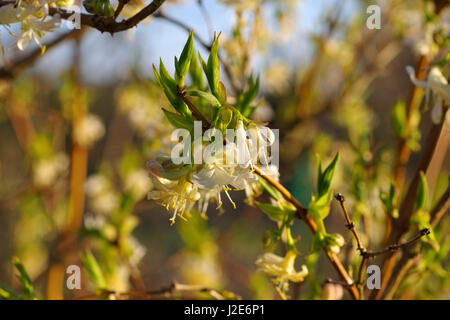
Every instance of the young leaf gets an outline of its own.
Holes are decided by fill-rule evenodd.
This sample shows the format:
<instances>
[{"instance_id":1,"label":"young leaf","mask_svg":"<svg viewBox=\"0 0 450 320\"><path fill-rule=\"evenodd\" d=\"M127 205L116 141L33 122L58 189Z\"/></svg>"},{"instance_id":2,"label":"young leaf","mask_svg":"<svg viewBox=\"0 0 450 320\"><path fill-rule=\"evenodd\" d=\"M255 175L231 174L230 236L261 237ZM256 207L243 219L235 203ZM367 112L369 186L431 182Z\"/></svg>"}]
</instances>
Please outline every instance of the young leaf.
<instances>
[{"instance_id":1,"label":"young leaf","mask_svg":"<svg viewBox=\"0 0 450 320\"><path fill-rule=\"evenodd\" d=\"M295 209L293 210L289 208L282 208L279 206L275 206L270 204L266 204L258 202L255 204L273 220L276 221L283 221L285 220L287 215L291 215L295 213Z\"/></svg>"},{"instance_id":2,"label":"young leaf","mask_svg":"<svg viewBox=\"0 0 450 320\"><path fill-rule=\"evenodd\" d=\"M266 180L261 177L259 177L259 181L262 186L267 193L268 193L271 198L277 201L283 198L283 195L277 190L269 184Z\"/></svg>"},{"instance_id":3,"label":"young leaf","mask_svg":"<svg viewBox=\"0 0 450 320\"><path fill-rule=\"evenodd\" d=\"M187 41L180 56L179 61L176 60L175 66L176 68L176 73L178 81L177 82L179 87L183 87L184 85L184 79L188 72L193 54L193 32L191 31L190 33Z\"/></svg>"},{"instance_id":4,"label":"young leaf","mask_svg":"<svg viewBox=\"0 0 450 320\"><path fill-rule=\"evenodd\" d=\"M185 91L187 95L199 97L202 99L203 99L209 104L214 107L220 108L221 106L221 104L217 98L213 95L211 93L199 90L192 89L192 90Z\"/></svg>"},{"instance_id":5,"label":"young leaf","mask_svg":"<svg viewBox=\"0 0 450 320\"><path fill-rule=\"evenodd\" d=\"M22 285L22 295L23 299L33 299L33 290L34 292L33 286L29 277L23 265L20 260L16 257L13 259L13 263L15 267L18 272L17 277L21 283Z\"/></svg>"},{"instance_id":6,"label":"young leaf","mask_svg":"<svg viewBox=\"0 0 450 320\"><path fill-rule=\"evenodd\" d=\"M239 100L238 107L241 112L244 116L249 117L254 109L254 108L251 107L251 103L256 97L258 93L259 89L259 75L254 82L253 77L252 75L251 75L248 80L248 89L241 96Z\"/></svg>"},{"instance_id":7,"label":"young leaf","mask_svg":"<svg viewBox=\"0 0 450 320\"><path fill-rule=\"evenodd\" d=\"M169 121L173 126L177 128L181 128L189 130L191 132L193 132L194 125L191 119L188 119L183 116L179 114L174 113L162 108L162 110Z\"/></svg>"},{"instance_id":8,"label":"young leaf","mask_svg":"<svg viewBox=\"0 0 450 320\"><path fill-rule=\"evenodd\" d=\"M405 105L403 101L398 101L395 105L393 109L392 116L392 122L394 129L396 133L399 137L405 137L406 133L406 110Z\"/></svg>"},{"instance_id":9,"label":"young leaf","mask_svg":"<svg viewBox=\"0 0 450 320\"><path fill-rule=\"evenodd\" d=\"M200 66L196 56L194 53L192 53L190 66L189 71L193 84L193 85L199 89L203 89L204 87L204 83L203 72L201 66Z\"/></svg>"},{"instance_id":10,"label":"young leaf","mask_svg":"<svg viewBox=\"0 0 450 320\"><path fill-rule=\"evenodd\" d=\"M219 79L220 65L218 57L218 50L220 33L219 36L215 37L214 41L211 48L209 57L207 63L202 60L201 61L204 71L207 77L211 92L220 100L219 87Z\"/></svg>"},{"instance_id":11,"label":"young leaf","mask_svg":"<svg viewBox=\"0 0 450 320\"><path fill-rule=\"evenodd\" d=\"M418 211L422 211L426 209L427 202L428 198L428 190L426 178L423 172L420 172L420 178L416 199L416 210Z\"/></svg>"},{"instance_id":12,"label":"young leaf","mask_svg":"<svg viewBox=\"0 0 450 320\"><path fill-rule=\"evenodd\" d=\"M333 177L336 165L339 158L339 154L338 152L333 160L323 172L321 170L321 163L319 158L319 163L318 184L318 196L319 198L323 195L327 193L330 189L331 182Z\"/></svg>"},{"instance_id":13,"label":"young leaf","mask_svg":"<svg viewBox=\"0 0 450 320\"><path fill-rule=\"evenodd\" d=\"M82 261L87 271L88 278L95 284L97 290L101 291L106 289L106 282L104 278L103 273L97 261L90 251L87 251L81 258Z\"/></svg>"}]
</instances>

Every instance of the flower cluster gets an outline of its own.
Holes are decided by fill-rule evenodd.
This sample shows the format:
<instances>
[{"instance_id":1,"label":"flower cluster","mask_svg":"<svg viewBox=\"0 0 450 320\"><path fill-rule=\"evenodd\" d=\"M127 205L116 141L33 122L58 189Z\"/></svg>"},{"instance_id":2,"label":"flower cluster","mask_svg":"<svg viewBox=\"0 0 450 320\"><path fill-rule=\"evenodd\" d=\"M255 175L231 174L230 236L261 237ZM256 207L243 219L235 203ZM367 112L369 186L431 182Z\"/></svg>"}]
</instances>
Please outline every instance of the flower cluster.
<instances>
[{"instance_id":1,"label":"flower cluster","mask_svg":"<svg viewBox=\"0 0 450 320\"><path fill-rule=\"evenodd\" d=\"M188 146L201 144L187 158L200 156L204 160L200 165L186 164L177 164L170 157L164 157L157 160L150 160L147 164L154 187L153 191L148 194L148 198L156 201L173 212L170 220L173 224L178 216L183 217L184 213L195 208L205 216L211 201L216 201L218 210L222 205L225 196L235 208L236 206L230 194L231 190L245 190L247 198L251 204L260 190L258 179L254 172L255 166L264 173L276 179L278 178L278 167L269 164L267 153L259 152L259 147L266 143L272 144L276 136L269 128L248 118L256 107L251 105L258 88L258 80L249 79L248 91L244 92L234 107L227 103L226 93L223 84L218 80L219 66L217 53L218 47L218 38L215 39L207 64L200 58L210 89L210 93L199 85L183 93L184 79L189 69L192 73L198 67L196 59L192 59L193 53L193 35L191 34L179 59L175 60L176 73L174 79L169 75L163 63L160 64L159 72L154 69L157 80L177 113L164 110L167 118L175 127L191 131L193 130L195 117L202 118L209 128L205 135L211 140L216 134L232 130L236 133L232 139L228 136L224 139L225 145L216 141L205 148L203 139L189 139ZM197 83L203 83L203 79L199 80L200 75L196 74ZM199 99L190 101L190 97ZM192 108L194 101L197 107Z\"/></svg>"},{"instance_id":2,"label":"flower cluster","mask_svg":"<svg viewBox=\"0 0 450 320\"><path fill-rule=\"evenodd\" d=\"M17 37L16 45L19 50L24 50L31 40L43 48L40 39L47 33L52 31L60 26L60 15L49 16L49 8L62 7L70 6L73 2L72 0L65 1L43 0L21 0L14 3L4 5L0 7L0 24L4 26L11 34L16 35L10 29L10 25L17 23L20 23L20 34L15 36Z\"/></svg>"}]
</instances>

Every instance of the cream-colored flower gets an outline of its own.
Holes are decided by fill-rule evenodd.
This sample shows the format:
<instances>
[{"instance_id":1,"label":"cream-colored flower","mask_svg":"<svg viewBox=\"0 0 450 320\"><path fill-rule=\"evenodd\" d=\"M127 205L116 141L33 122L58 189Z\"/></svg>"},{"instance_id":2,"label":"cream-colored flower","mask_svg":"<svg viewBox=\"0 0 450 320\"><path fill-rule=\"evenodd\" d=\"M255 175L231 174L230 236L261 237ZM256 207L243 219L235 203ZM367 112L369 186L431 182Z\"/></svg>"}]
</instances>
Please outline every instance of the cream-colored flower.
<instances>
[{"instance_id":1,"label":"cream-colored flower","mask_svg":"<svg viewBox=\"0 0 450 320\"><path fill-rule=\"evenodd\" d=\"M69 163L69 159L64 153L60 153L56 155L51 157L38 160L33 166L33 180L36 186L45 188L51 186L56 180L60 174L67 170Z\"/></svg>"},{"instance_id":2,"label":"cream-colored flower","mask_svg":"<svg viewBox=\"0 0 450 320\"><path fill-rule=\"evenodd\" d=\"M90 207L95 213L99 214L108 215L115 211L119 206L119 197L112 187L109 181L105 176L98 174L88 177L85 186L85 190L87 195L89 199L89 203Z\"/></svg>"},{"instance_id":3,"label":"cream-colored flower","mask_svg":"<svg viewBox=\"0 0 450 320\"><path fill-rule=\"evenodd\" d=\"M426 90L426 103L428 106L429 98L431 92L436 95L435 99L435 103L431 111L431 116L433 123L437 124L441 122L443 117L444 103L450 104L450 86L445 78L441 72L438 67L432 67L427 78L425 82L418 80L415 75L415 71L413 67L407 65L406 69L412 82L416 85Z\"/></svg>"},{"instance_id":4,"label":"cream-colored flower","mask_svg":"<svg viewBox=\"0 0 450 320\"><path fill-rule=\"evenodd\" d=\"M148 193L148 199L154 200L158 202L168 210L173 210L173 214L170 220L172 225L174 224L177 216L183 217L184 211L189 211L200 198L200 194L197 189L197 186L188 181L183 177L178 180L171 180L161 177L156 174L151 172L150 175L154 186L154 190Z\"/></svg>"},{"instance_id":5,"label":"cream-colored flower","mask_svg":"<svg viewBox=\"0 0 450 320\"><path fill-rule=\"evenodd\" d=\"M125 181L124 190L131 193L136 200L139 200L145 197L145 196L153 187L153 183L149 178L147 172L143 169L138 169L133 171L127 175Z\"/></svg>"},{"instance_id":6,"label":"cream-colored flower","mask_svg":"<svg viewBox=\"0 0 450 320\"><path fill-rule=\"evenodd\" d=\"M272 253L265 253L257 258L256 264L263 272L272 277L274 282L278 287L280 293L283 293L287 291L289 287L289 281L298 283L303 281L308 274L308 270L306 265L302 265L300 271L296 271L294 266L296 257L296 254L292 251L287 251L285 258Z\"/></svg>"},{"instance_id":7,"label":"cream-colored flower","mask_svg":"<svg viewBox=\"0 0 450 320\"><path fill-rule=\"evenodd\" d=\"M101 120L98 116L92 114L88 114L78 121L74 129L74 140L79 144L85 147L90 147L96 143L105 133L105 129L103 124Z\"/></svg>"},{"instance_id":8,"label":"cream-colored flower","mask_svg":"<svg viewBox=\"0 0 450 320\"><path fill-rule=\"evenodd\" d=\"M290 81L292 74L291 70L285 63L280 61L276 61L267 67L264 72L264 86L269 93L276 94L282 94L286 92L289 87Z\"/></svg>"}]
</instances>

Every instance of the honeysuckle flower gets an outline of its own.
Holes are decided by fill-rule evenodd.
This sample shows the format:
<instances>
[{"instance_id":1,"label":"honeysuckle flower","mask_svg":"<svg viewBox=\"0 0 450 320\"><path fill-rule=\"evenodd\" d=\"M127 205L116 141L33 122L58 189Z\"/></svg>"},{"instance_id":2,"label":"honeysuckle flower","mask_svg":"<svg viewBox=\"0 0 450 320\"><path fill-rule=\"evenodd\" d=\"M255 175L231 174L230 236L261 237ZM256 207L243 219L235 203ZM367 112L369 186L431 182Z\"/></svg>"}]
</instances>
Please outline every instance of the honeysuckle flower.
<instances>
[{"instance_id":1,"label":"honeysuckle flower","mask_svg":"<svg viewBox=\"0 0 450 320\"><path fill-rule=\"evenodd\" d=\"M67 170L69 163L69 159L64 153L60 153L51 157L38 160L33 166L33 181L37 187L48 187L52 185L60 174Z\"/></svg>"},{"instance_id":2,"label":"honeysuckle flower","mask_svg":"<svg viewBox=\"0 0 450 320\"><path fill-rule=\"evenodd\" d=\"M158 202L168 210L173 210L173 214L170 220L172 225L174 224L177 216L183 218L183 214L187 211L191 210L193 206L200 198L200 194L197 189L196 185L188 181L183 177L178 180L171 180L158 176L154 171L150 171L150 176L154 186L154 190L148 193L148 198Z\"/></svg>"},{"instance_id":3,"label":"honeysuckle flower","mask_svg":"<svg viewBox=\"0 0 450 320\"><path fill-rule=\"evenodd\" d=\"M85 184L85 190L88 197L90 201L89 203L90 207L95 213L99 214L106 215L110 214L118 208L119 204L119 198L117 194L113 189L108 179L102 175L98 174L89 177Z\"/></svg>"},{"instance_id":4,"label":"honeysuckle flower","mask_svg":"<svg viewBox=\"0 0 450 320\"><path fill-rule=\"evenodd\" d=\"M289 281L298 283L303 281L308 274L308 270L306 265L302 265L300 271L296 271L294 266L296 257L296 253L290 250L286 253L285 258L272 253L265 253L257 258L256 265L265 273L273 278L273 282L277 285L281 293L283 293L287 291L289 287Z\"/></svg>"},{"instance_id":5,"label":"honeysuckle flower","mask_svg":"<svg viewBox=\"0 0 450 320\"><path fill-rule=\"evenodd\" d=\"M42 47L40 40L46 33L51 31L60 25L60 19L59 15L44 20L43 19L29 18L22 21L21 28L21 33L18 38L17 42L17 46L19 50L23 50L26 48L30 41L34 41L38 46Z\"/></svg>"},{"instance_id":6,"label":"honeysuckle flower","mask_svg":"<svg viewBox=\"0 0 450 320\"><path fill-rule=\"evenodd\" d=\"M221 207L222 203L221 194L223 191L235 208L236 206L229 193L231 188L240 189L248 189L250 188L249 184L253 181L257 182L257 177L252 172L248 165L250 162L250 158L245 158L245 164L243 165L237 164L235 160L227 164L226 155L226 151L222 150L222 153L215 153L208 159L208 163L198 172L192 175L192 180L200 189L209 190L205 195L208 197L207 201L202 203L202 211L205 215L207 208L207 202L211 198L217 199L218 203L217 209ZM235 144L229 142L228 147L232 149L238 160L239 158L239 151ZM248 152L247 148L244 152Z\"/></svg>"},{"instance_id":7,"label":"honeysuckle flower","mask_svg":"<svg viewBox=\"0 0 450 320\"><path fill-rule=\"evenodd\" d=\"M105 133L105 129L103 124L98 116L92 114L88 114L78 121L79 122L75 125L74 132L74 141L79 144L85 147L90 147L102 137Z\"/></svg>"},{"instance_id":8,"label":"honeysuckle flower","mask_svg":"<svg viewBox=\"0 0 450 320\"><path fill-rule=\"evenodd\" d=\"M421 81L416 78L414 68L410 66L407 66L406 69L412 82L417 86L422 88L426 90L426 102L428 105L429 97L431 92L436 95L435 99L435 103L431 110L431 118L433 123L437 124L442 121L444 108L444 103L450 104L450 86L445 78L441 72L438 67L432 67L430 71L426 81Z\"/></svg>"},{"instance_id":9,"label":"honeysuckle flower","mask_svg":"<svg viewBox=\"0 0 450 320\"><path fill-rule=\"evenodd\" d=\"M341 234L326 234L323 241L328 250L335 254L337 254L340 252L340 248L345 244L345 241Z\"/></svg>"},{"instance_id":10,"label":"honeysuckle flower","mask_svg":"<svg viewBox=\"0 0 450 320\"><path fill-rule=\"evenodd\" d=\"M136 200L142 199L153 187L152 181L149 178L147 172L143 169L136 169L126 176L124 187L124 191L131 193Z\"/></svg>"},{"instance_id":11,"label":"honeysuckle flower","mask_svg":"<svg viewBox=\"0 0 450 320\"><path fill-rule=\"evenodd\" d=\"M33 41L41 47L42 47L40 40L46 33L51 31L60 26L60 15L49 16L49 6L56 6L59 4L52 1L38 0L31 1L29 0L22 0L15 4L8 5L0 7L0 23L6 27L15 23L21 23L20 33L17 37L16 45L20 50L24 50L31 40Z\"/></svg>"}]
</instances>

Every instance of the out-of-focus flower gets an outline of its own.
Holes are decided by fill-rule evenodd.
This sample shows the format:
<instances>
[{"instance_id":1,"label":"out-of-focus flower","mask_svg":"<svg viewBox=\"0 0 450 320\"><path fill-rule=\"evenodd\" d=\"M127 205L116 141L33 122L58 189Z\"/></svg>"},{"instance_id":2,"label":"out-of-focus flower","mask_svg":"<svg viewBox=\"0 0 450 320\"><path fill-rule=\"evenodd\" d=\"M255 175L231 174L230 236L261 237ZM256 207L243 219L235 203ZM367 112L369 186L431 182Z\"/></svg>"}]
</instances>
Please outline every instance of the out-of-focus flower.
<instances>
[{"instance_id":1,"label":"out-of-focus flower","mask_svg":"<svg viewBox=\"0 0 450 320\"><path fill-rule=\"evenodd\" d=\"M133 128L142 136L151 136L155 130L163 130L164 126L162 126L163 117L159 109L159 103L149 98L148 92L143 92L139 87L127 87L120 90L117 95L120 111L126 114Z\"/></svg>"},{"instance_id":2,"label":"out-of-focus flower","mask_svg":"<svg viewBox=\"0 0 450 320\"><path fill-rule=\"evenodd\" d=\"M60 174L67 170L69 163L69 159L64 153L60 153L51 157L38 160L33 166L33 180L37 187L48 187L52 185L56 180Z\"/></svg>"},{"instance_id":3,"label":"out-of-focus flower","mask_svg":"<svg viewBox=\"0 0 450 320\"><path fill-rule=\"evenodd\" d=\"M340 252L340 248L345 244L345 241L341 234L326 234L325 237L324 241L325 245L332 253L337 254Z\"/></svg>"},{"instance_id":4,"label":"out-of-focus flower","mask_svg":"<svg viewBox=\"0 0 450 320\"><path fill-rule=\"evenodd\" d=\"M98 116L92 114L88 114L78 121L74 129L74 140L79 144L85 147L90 147L98 141L105 133L105 129L103 124Z\"/></svg>"},{"instance_id":5,"label":"out-of-focus flower","mask_svg":"<svg viewBox=\"0 0 450 320\"><path fill-rule=\"evenodd\" d=\"M149 178L147 172L143 169L138 169L133 171L127 175L125 181L124 190L131 193L133 195L134 199L139 200L145 197L145 196L153 187L152 181Z\"/></svg>"},{"instance_id":6,"label":"out-of-focus flower","mask_svg":"<svg viewBox=\"0 0 450 320\"><path fill-rule=\"evenodd\" d=\"M343 289L341 285L337 284L330 283L326 283L323 288L322 293L322 298L325 300L341 300L343 296Z\"/></svg>"},{"instance_id":7,"label":"out-of-focus flower","mask_svg":"<svg viewBox=\"0 0 450 320\"><path fill-rule=\"evenodd\" d=\"M281 94L285 93L288 88L292 73L289 67L284 63L280 61L276 61L267 67L264 72L264 86L269 93L276 94Z\"/></svg>"},{"instance_id":8,"label":"out-of-focus flower","mask_svg":"<svg viewBox=\"0 0 450 320\"><path fill-rule=\"evenodd\" d=\"M85 186L85 190L87 194L90 201L90 206L95 213L102 214L106 215L111 213L118 208L119 202L118 195L112 189L110 183L107 178L102 175L98 174L89 177L86 182Z\"/></svg>"},{"instance_id":9,"label":"out-of-focus flower","mask_svg":"<svg viewBox=\"0 0 450 320\"><path fill-rule=\"evenodd\" d=\"M285 257L278 256L272 253L265 253L259 257L256 261L256 265L265 273L273 278L274 283L277 284L281 294L287 291L289 287L289 281L298 283L303 281L308 274L307 266L303 264L300 271L296 271L294 266L296 257L296 254L291 250L287 252Z\"/></svg>"},{"instance_id":10,"label":"out-of-focus flower","mask_svg":"<svg viewBox=\"0 0 450 320\"><path fill-rule=\"evenodd\" d=\"M420 81L416 78L414 68L410 66L407 66L406 69L412 82L416 85L426 90L426 102L428 105L430 92L436 95L435 103L431 110L431 118L434 124L438 124L443 120L444 102L450 103L450 86L445 78L441 72L438 67L432 67L427 78L426 82Z\"/></svg>"}]
</instances>

